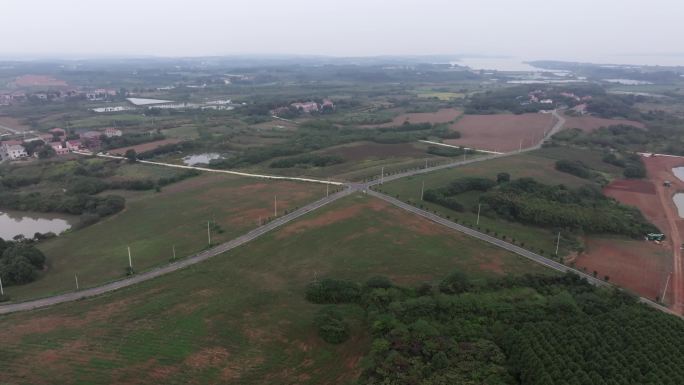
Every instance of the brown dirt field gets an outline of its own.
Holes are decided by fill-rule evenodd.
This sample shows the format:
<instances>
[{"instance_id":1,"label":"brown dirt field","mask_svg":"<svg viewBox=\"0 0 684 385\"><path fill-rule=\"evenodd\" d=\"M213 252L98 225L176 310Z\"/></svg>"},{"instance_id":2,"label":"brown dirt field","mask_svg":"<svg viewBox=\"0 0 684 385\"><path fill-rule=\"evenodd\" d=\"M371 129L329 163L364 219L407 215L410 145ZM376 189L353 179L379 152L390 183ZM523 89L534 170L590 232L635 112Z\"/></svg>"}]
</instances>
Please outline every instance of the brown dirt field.
<instances>
[{"instance_id":1,"label":"brown dirt field","mask_svg":"<svg viewBox=\"0 0 684 385\"><path fill-rule=\"evenodd\" d=\"M623 119L608 119L591 116L582 116L578 117L572 116L565 116L566 121L565 128L577 128L583 131L587 132L596 130L602 127L606 127L616 125L628 125L640 128L645 128L644 124L640 122Z\"/></svg>"},{"instance_id":2,"label":"brown dirt field","mask_svg":"<svg viewBox=\"0 0 684 385\"><path fill-rule=\"evenodd\" d=\"M19 119L7 116L0 116L0 125L1 125L18 130L30 130L30 127L21 123Z\"/></svg>"},{"instance_id":3,"label":"brown dirt field","mask_svg":"<svg viewBox=\"0 0 684 385\"><path fill-rule=\"evenodd\" d=\"M335 147L325 151L326 154L335 155L339 156L348 161L355 161L373 158L410 157L415 157L426 156L426 152L410 143L390 144L384 144L363 142Z\"/></svg>"},{"instance_id":4,"label":"brown dirt field","mask_svg":"<svg viewBox=\"0 0 684 385\"><path fill-rule=\"evenodd\" d=\"M645 217L663 231L666 231L667 225L667 220L660 204L653 182L646 180L615 180L605 187L603 191L605 195L613 198L624 204L636 207L643 213Z\"/></svg>"},{"instance_id":5,"label":"brown dirt field","mask_svg":"<svg viewBox=\"0 0 684 385\"><path fill-rule=\"evenodd\" d=\"M327 212L314 218L302 219L289 225L278 232L276 236L280 239L286 238L294 234L301 233L309 229L321 227L351 218L364 209L369 209L375 211L381 211L388 208L388 204L383 201L376 199L374 199L362 204L358 204L341 209Z\"/></svg>"},{"instance_id":6,"label":"brown dirt field","mask_svg":"<svg viewBox=\"0 0 684 385\"><path fill-rule=\"evenodd\" d=\"M68 86L67 82L63 80L57 79L51 76L47 75L23 75L16 78L14 82L17 86L31 87L32 86L54 86L52 87Z\"/></svg>"},{"instance_id":7,"label":"brown dirt field","mask_svg":"<svg viewBox=\"0 0 684 385\"><path fill-rule=\"evenodd\" d=\"M124 155L127 150L131 149L135 150L138 154L146 152L168 144L174 144L179 143L183 140L174 138L167 139L145 143L137 145L119 148L117 149L109 150L109 154L120 155Z\"/></svg>"},{"instance_id":8,"label":"brown dirt field","mask_svg":"<svg viewBox=\"0 0 684 385\"><path fill-rule=\"evenodd\" d=\"M529 113L520 115L510 114L482 115L466 115L451 126L452 130L461 132L461 138L445 140L447 144L463 146L492 151L507 152L519 149L521 139L523 148L531 147L541 140L546 130L550 129L555 121L551 114Z\"/></svg>"},{"instance_id":9,"label":"brown dirt field","mask_svg":"<svg viewBox=\"0 0 684 385\"><path fill-rule=\"evenodd\" d=\"M607 275L610 281L652 300L661 295L672 267L671 263L670 250L665 244L658 245L654 243L641 240L591 239L586 240L586 251L577 257L575 262L578 267L585 269L587 273L591 274L596 271L598 277L602 278Z\"/></svg>"},{"instance_id":10,"label":"brown dirt field","mask_svg":"<svg viewBox=\"0 0 684 385\"><path fill-rule=\"evenodd\" d=\"M395 127L403 124L406 122L417 124L422 123L433 123L431 124L449 123L463 114L461 110L451 108L447 109L441 109L436 112L414 113L406 113L398 115L390 122L378 125L365 125L362 127Z\"/></svg>"}]
</instances>

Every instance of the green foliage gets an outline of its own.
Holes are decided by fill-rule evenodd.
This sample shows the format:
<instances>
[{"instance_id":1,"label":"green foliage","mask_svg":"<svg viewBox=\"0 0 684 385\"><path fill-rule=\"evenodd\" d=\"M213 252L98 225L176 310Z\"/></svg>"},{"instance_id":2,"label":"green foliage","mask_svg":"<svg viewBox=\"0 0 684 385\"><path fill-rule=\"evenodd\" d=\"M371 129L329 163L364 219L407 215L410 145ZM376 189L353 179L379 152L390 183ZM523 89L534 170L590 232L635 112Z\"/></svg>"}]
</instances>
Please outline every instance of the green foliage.
<instances>
[{"instance_id":1,"label":"green foliage","mask_svg":"<svg viewBox=\"0 0 684 385\"><path fill-rule=\"evenodd\" d=\"M430 154L439 156L450 157L462 156L464 153L471 154L476 153L471 150L467 150L463 148L458 148L439 146L429 146L427 152Z\"/></svg>"},{"instance_id":2,"label":"green foliage","mask_svg":"<svg viewBox=\"0 0 684 385\"><path fill-rule=\"evenodd\" d=\"M315 317L314 323L318 330L319 336L325 341L332 344L338 344L347 340L350 335L350 329L348 323L344 321L343 314L333 307L324 307L318 311Z\"/></svg>"},{"instance_id":3,"label":"green foliage","mask_svg":"<svg viewBox=\"0 0 684 385\"><path fill-rule=\"evenodd\" d=\"M26 243L18 242L8 242L2 241L0 257L0 277L4 285L8 286L29 283L35 279L36 272L43 269L45 262L45 257L43 253L34 246Z\"/></svg>"},{"instance_id":4,"label":"green foliage","mask_svg":"<svg viewBox=\"0 0 684 385\"><path fill-rule=\"evenodd\" d=\"M588 179L592 177L593 173L591 169L587 167L584 163L578 160L559 160L555 162L555 168L559 171L568 173L584 179Z\"/></svg>"},{"instance_id":5,"label":"green foliage","mask_svg":"<svg viewBox=\"0 0 684 385\"><path fill-rule=\"evenodd\" d=\"M574 230L581 230L585 232L618 234L638 238L649 232L657 232L657 228L648 222L636 208L623 205L612 199L604 196L600 190L590 186L586 186L575 189L569 189L562 185L552 186L542 184L531 178L522 178L498 187L482 195L480 199L483 203L487 203L496 213L507 219L535 225L559 227Z\"/></svg>"},{"instance_id":6,"label":"green foliage","mask_svg":"<svg viewBox=\"0 0 684 385\"><path fill-rule=\"evenodd\" d=\"M382 276L373 276L366 281L365 286L368 288L374 289L378 288L385 289L392 288L393 284L389 278Z\"/></svg>"},{"instance_id":7,"label":"green foliage","mask_svg":"<svg viewBox=\"0 0 684 385\"><path fill-rule=\"evenodd\" d=\"M684 326L678 318L645 307L629 296L615 289L593 287L576 275L503 277L461 287L464 276L452 274L442 282L458 283L459 289L447 294L395 289L391 301L377 302L372 295L364 296L361 305L367 309L368 324L373 338L358 384L510 384L533 385L560 384L643 384L678 383L675 379L684 376ZM316 322L321 337L326 339L319 325L331 325L332 337L346 336L341 314L326 306L317 313ZM371 293L386 290L374 289Z\"/></svg>"},{"instance_id":8,"label":"green foliage","mask_svg":"<svg viewBox=\"0 0 684 385\"><path fill-rule=\"evenodd\" d=\"M306 299L312 303L323 304L350 303L356 302L360 299L361 293L360 285L353 282L333 279L324 279L320 281L310 283L306 288Z\"/></svg>"},{"instance_id":9,"label":"green foliage","mask_svg":"<svg viewBox=\"0 0 684 385\"><path fill-rule=\"evenodd\" d=\"M497 174L496 179L497 184L506 183L510 181L510 174L506 172L502 172Z\"/></svg>"},{"instance_id":10,"label":"green foliage","mask_svg":"<svg viewBox=\"0 0 684 385\"><path fill-rule=\"evenodd\" d=\"M333 155L304 154L299 156L291 157L274 161L270 163L270 168L308 167L324 167L337 164L344 162L344 159L339 156Z\"/></svg>"},{"instance_id":11,"label":"green foliage","mask_svg":"<svg viewBox=\"0 0 684 385\"><path fill-rule=\"evenodd\" d=\"M440 292L447 294L456 294L461 293L467 291L471 287L471 283L467 277L464 273L459 271L455 271L446 277L440 282L439 287Z\"/></svg>"}]
</instances>

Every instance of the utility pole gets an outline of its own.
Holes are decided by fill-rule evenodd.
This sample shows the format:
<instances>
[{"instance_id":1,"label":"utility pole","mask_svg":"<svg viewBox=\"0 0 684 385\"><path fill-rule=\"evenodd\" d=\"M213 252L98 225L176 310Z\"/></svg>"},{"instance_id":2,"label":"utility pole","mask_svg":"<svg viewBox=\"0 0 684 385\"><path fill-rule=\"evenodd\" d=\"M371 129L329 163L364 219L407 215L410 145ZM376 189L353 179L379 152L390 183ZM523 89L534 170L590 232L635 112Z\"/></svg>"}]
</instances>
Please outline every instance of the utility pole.
<instances>
[{"instance_id":1,"label":"utility pole","mask_svg":"<svg viewBox=\"0 0 684 385\"><path fill-rule=\"evenodd\" d=\"M559 249L560 236L560 232L558 232L556 248L556 249L555 253L557 257Z\"/></svg>"},{"instance_id":2,"label":"utility pole","mask_svg":"<svg viewBox=\"0 0 684 385\"><path fill-rule=\"evenodd\" d=\"M523 151L522 150L522 144L523 140L521 138L519 148L519 152Z\"/></svg>"},{"instance_id":3,"label":"utility pole","mask_svg":"<svg viewBox=\"0 0 684 385\"><path fill-rule=\"evenodd\" d=\"M667 281L666 279L666 284L662 294L659 301L664 303L664 301L668 286L670 279L672 275L672 271L668 276Z\"/></svg>"},{"instance_id":4,"label":"utility pole","mask_svg":"<svg viewBox=\"0 0 684 385\"><path fill-rule=\"evenodd\" d=\"M131 270L131 272L133 268L132 265L132 260L130 246L127 246L128 253L129 267Z\"/></svg>"},{"instance_id":5,"label":"utility pole","mask_svg":"<svg viewBox=\"0 0 684 385\"><path fill-rule=\"evenodd\" d=\"M381 177L380 184L383 184L384 178L384 165L381 169Z\"/></svg>"},{"instance_id":6,"label":"utility pole","mask_svg":"<svg viewBox=\"0 0 684 385\"><path fill-rule=\"evenodd\" d=\"M176 252L175 245L172 245L173 258L175 261L176 257Z\"/></svg>"},{"instance_id":7,"label":"utility pole","mask_svg":"<svg viewBox=\"0 0 684 385\"><path fill-rule=\"evenodd\" d=\"M428 159L426 159L425 162L425 169L429 168L428 167Z\"/></svg>"},{"instance_id":8,"label":"utility pole","mask_svg":"<svg viewBox=\"0 0 684 385\"><path fill-rule=\"evenodd\" d=\"M476 225L479 225L480 215L481 207L481 203L478 203L478 209Z\"/></svg>"},{"instance_id":9,"label":"utility pole","mask_svg":"<svg viewBox=\"0 0 684 385\"><path fill-rule=\"evenodd\" d=\"M274 198L274 217L277 217L277 195L275 195Z\"/></svg>"},{"instance_id":10,"label":"utility pole","mask_svg":"<svg viewBox=\"0 0 684 385\"><path fill-rule=\"evenodd\" d=\"M211 241L210 226L210 221L207 221L207 231L208 241L208 245L211 245Z\"/></svg>"},{"instance_id":11,"label":"utility pole","mask_svg":"<svg viewBox=\"0 0 684 385\"><path fill-rule=\"evenodd\" d=\"M0 277L0 295L4 296L4 289L2 284L2 280Z\"/></svg>"},{"instance_id":12,"label":"utility pole","mask_svg":"<svg viewBox=\"0 0 684 385\"><path fill-rule=\"evenodd\" d=\"M466 159L466 156L467 152L466 148L463 148L463 160L465 163Z\"/></svg>"},{"instance_id":13,"label":"utility pole","mask_svg":"<svg viewBox=\"0 0 684 385\"><path fill-rule=\"evenodd\" d=\"M329 183L326 183L326 197L330 196L329 195Z\"/></svg>"},{"instance_id":14,"label":"utility pole","mask_svg":"<svg viewBox=\"0 0 684 385\"><path fill-rule=\"evenodd\" d=\"M77 292L79 289L79 283L78 279L77 274L74 275L75 279L76 288Z\"/></svg>"},{"instance_id":15,"label":"utility pole","mask_svg":"<svg viewBox=\"0 0 684 385\"><path fill-rule=\"evenodd\" d=\"M424 193L424 186L425 184L423 179L422 183L421 192L421 201L423 201Z\"/></svg>"}]
</instances>

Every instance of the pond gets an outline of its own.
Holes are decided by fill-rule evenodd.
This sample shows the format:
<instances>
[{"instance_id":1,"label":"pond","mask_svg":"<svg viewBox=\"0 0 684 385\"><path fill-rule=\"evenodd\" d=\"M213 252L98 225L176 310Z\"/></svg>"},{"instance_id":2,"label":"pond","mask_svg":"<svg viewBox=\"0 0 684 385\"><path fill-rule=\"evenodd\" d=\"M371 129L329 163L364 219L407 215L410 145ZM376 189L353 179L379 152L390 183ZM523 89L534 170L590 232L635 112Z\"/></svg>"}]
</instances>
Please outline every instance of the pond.
<instances>
[{"instance_id":1,"label":"pond","mask_svg":"<svg viewBox=\"0 0 684 385\"><path fill-rule=\"evenodd\" d=\"M216 153L205 153L201 154L198 154L187 156L183 158L183 164L190 166L194 166L200 164L209 164L211 160L221 159L223 158L220 154Z\"/></svg>"},{"instance_id":2,"label":"pond","mask_svg":"<svg viewBox=\"0 0 684 385\"><path fill-rule=\"evenodd\" d=\"M672 169L673 172L676 177L681 180L684 181L684 167L676 167Z\"/></svg>"},{"instance_id":3,"label":"pond","mask_svg":"<svg viewBox=\"0 0 684 385\"><path fill-rule=\"evenodd\" d=\"M73 220L60 215L41 213L34 213L14 211L2 210L0 213L0 238L7 240L11 239L15 236L20 234L27 238L32 238L36 232L44 233L51 232L58 234L70 228L72 224Z\"/></svg>"},{"instance_id":4,"label":"pond","mask_svg":"<svg viewBox=\"0 0 684 385\"><path fill-rule=\"evenodd\" d=\"M673 196L673 198L674 202L677 207L679 216L680 218L684 218L684 193L678 193Z\"/></svg>"}]
</instances>

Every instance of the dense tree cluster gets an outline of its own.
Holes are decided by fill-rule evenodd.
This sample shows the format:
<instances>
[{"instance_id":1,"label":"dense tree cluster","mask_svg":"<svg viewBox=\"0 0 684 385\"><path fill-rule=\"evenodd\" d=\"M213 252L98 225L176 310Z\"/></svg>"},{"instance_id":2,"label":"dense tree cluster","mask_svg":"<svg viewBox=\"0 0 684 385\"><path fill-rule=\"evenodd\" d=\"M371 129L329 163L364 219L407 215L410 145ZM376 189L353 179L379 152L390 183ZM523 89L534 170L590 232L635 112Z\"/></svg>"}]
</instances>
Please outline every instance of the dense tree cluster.
<instances>
[{"instance_id":1,"label":"dense tree cluster","mask_svg":"<svg viewBox=\"0 0 684 385\"><path fill-rule=\"evenodd\" d=\"M42 252L30 243L21 241L14 242L10 241L6 241L0 238L0 275L3 285L7 286L24 284L35 280L36 272L44 269L45 257Z\"/></svg>"},{"instance_id":2,"label":"dense tree cluster","mask_svg":"<svg viewBox=\"0 0 684 385\"><path fill-rule=\"evenodd\" d=\"M462 193L470 191L478 191L483 192L488 190L495 186L498 183L486 178L474 177L464 177L451 182L447 187L425 190L423 199L429 202L435 203L453 210L461 212L465 209L455 196Z\"/></svg>"},{"instance_id":3,"label":"dense tree cluster","mask_svg":"<svg viewBox=\"0 0 684 385\"><path fill-rule=\"evenodd\" d=\"M425 283L416 288L358 285L360 293L354 302L364 309L372 339L359 384L468 384L583 385L680 384L684 378L684 324L677 318L648 308L617 289L593 287L575 275L510 277L473 281L463 274L455 272L436 285ZM327 306L318 313L314 325L323 339L330 338L320 329L321 325L329 325L333 335L346 333L344 307L338 306L338 313ZM346 337L329 342L337 343Z\"/></svg>"}]
</instances>

